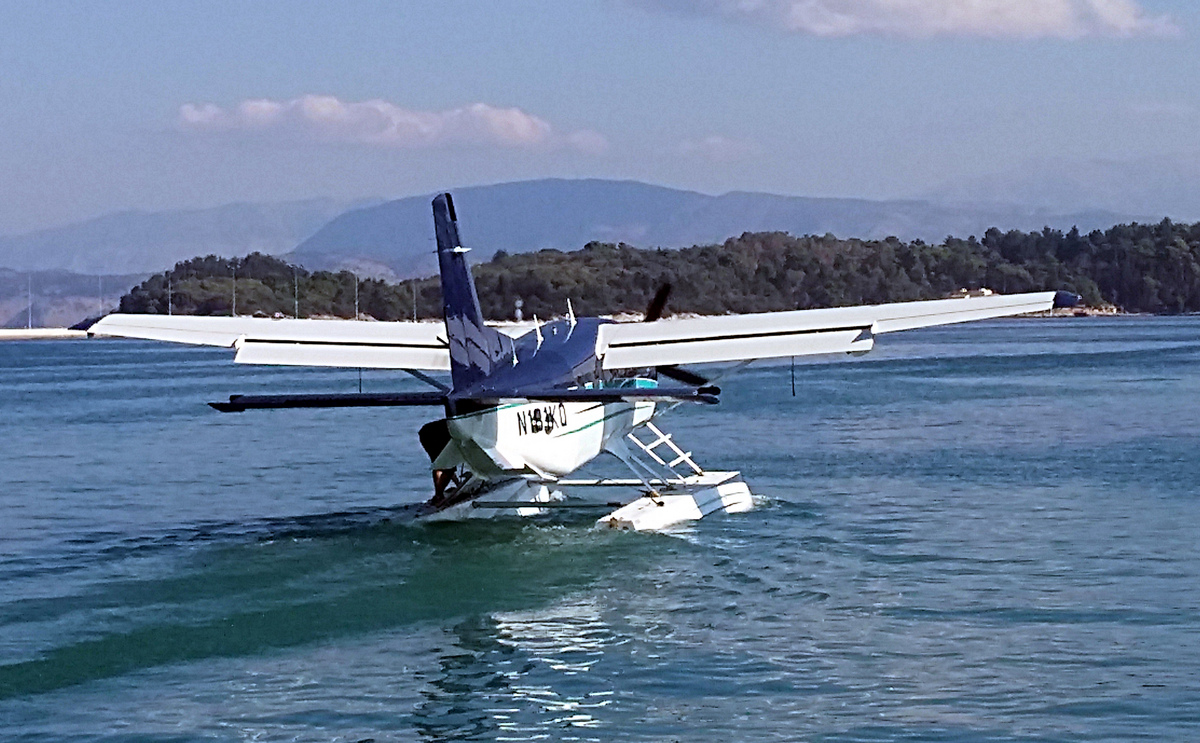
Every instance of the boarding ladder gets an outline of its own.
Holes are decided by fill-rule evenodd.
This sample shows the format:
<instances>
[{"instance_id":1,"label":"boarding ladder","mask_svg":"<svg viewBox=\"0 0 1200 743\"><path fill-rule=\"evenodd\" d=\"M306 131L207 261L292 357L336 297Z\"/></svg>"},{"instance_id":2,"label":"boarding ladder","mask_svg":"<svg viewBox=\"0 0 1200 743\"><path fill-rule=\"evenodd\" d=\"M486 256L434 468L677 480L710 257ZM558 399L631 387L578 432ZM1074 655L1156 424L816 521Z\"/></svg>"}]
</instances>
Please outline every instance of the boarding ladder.
<instances>
[{"instance_id":1,"label":"boarding ladder","mask_svg":"<svg viewBox=\"0 0 1200 743\"><path fill-rule=\"evenodd\" d=\"M685 452L674 442L671 434L665 433L649 420L643 426L627 434L627 439L651 459L673 475L673 479L682 480L685 476L698 475L703 475L704 471L693 461L691 452ZM654 436L649 442L643 441L636 433L643 428L647 430ZM686 475L681 475L677 469L680 465L684 465L692 471ZM665 448L664 456L660 456L657 450Z\"/></svg>"}]
</instances>

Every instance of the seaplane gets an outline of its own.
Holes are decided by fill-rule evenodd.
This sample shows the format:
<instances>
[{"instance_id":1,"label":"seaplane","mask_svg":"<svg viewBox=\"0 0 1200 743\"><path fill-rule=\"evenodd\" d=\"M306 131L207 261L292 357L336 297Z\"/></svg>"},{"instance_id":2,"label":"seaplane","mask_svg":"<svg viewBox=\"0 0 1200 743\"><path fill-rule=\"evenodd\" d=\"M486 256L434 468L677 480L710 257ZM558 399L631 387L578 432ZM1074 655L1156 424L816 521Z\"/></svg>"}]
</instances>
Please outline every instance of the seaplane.
<instances>
[{"instance_id":1,"label":"seaplane","mask_svg":"<svg viewBox=\"0 0 1200 743\"><path fill-rule=\"evenodd\" d=\"M750 511L756 500L738 471L707 471L653 420L657 413L680 404L715 405L721 398L717 380L688 367L725 363L736 369L754 361L821 354L862 354L871 350L877 336L899 331L1037 312L1071 304L1075 296L1062 292L977 296L865 306L704 317L663 318L670 287L664 286L649 304L643 322L622 322L600 317L576 317L568 301L566 317L525 326L490 323L483 318L451 195L443 192L431 201L443 303L443 322L367 322L351 320L110 314L88 329L91 336L132 338L232 348L235 363L404 370L429 386L425 391L385 393L235 395L210 405L222 413L284 408L387 406L430 406L442 414L420 428L418 437L430 460L434 494L420 509L418 519L436 521L502 516L527 517L589 501L584 493L621 491L625 496L600 503L605 512L597 526L640 531L663 530L716 513ZM571 475L604 453L628 466L633 478L575 478Z\"/></svg>"}]
</instances>

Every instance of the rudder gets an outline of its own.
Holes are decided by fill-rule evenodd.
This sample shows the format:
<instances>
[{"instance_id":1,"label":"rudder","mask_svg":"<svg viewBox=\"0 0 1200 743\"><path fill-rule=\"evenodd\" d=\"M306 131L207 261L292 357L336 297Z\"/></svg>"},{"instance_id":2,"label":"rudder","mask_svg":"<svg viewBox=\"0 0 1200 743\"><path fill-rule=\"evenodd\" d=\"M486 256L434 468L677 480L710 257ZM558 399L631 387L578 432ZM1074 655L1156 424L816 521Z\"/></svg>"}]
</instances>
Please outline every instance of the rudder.
<instances>
[{"instance_id":1,"label":"rudder","mask_svg":"<svg viewBox=\"0 0 1200 743\"><path fill-rule=\"evenodd\" d=\"M448 337L453 387L456 392L475 386L489 374L503 351L499 333L484 324L475 286L465 255L468 249L462 247L452 197L448 192L435 197L432 201L443 302L443 313Z\"/></svg>"}]
</instances>

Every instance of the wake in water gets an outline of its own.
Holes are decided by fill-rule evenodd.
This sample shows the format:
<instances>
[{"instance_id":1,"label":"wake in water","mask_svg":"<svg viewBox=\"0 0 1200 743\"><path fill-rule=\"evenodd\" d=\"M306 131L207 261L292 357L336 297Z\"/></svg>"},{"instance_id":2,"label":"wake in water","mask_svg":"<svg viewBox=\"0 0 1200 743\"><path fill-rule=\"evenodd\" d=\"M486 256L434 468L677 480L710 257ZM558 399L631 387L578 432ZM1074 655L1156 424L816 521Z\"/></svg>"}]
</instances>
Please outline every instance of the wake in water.
<instances>
[{"instance_id":1,"label":"wake in water","mask_svg":"<svg viewBox=\"0 0 1200 743\"><path fill-rule=\"evenodd\" d=\"M155 536L115 539L100 533L76 540L74 553L49 565L5 569L6 580L44 581L48 574L79 573L83 577L71 594L11 599L0 605L0 632L7 635L37 633L40 641L22 646L19 660L0 665L0 699L33 694L162 665L218 657L235 657L381 631L417 623L536 606L592 581L610 563L624 557L617 545L629 538L592 530L588 526L547 526L508 522L414 525L419 505L265 520L247 525L212 523Z\"/></svg>"}]
</instances>

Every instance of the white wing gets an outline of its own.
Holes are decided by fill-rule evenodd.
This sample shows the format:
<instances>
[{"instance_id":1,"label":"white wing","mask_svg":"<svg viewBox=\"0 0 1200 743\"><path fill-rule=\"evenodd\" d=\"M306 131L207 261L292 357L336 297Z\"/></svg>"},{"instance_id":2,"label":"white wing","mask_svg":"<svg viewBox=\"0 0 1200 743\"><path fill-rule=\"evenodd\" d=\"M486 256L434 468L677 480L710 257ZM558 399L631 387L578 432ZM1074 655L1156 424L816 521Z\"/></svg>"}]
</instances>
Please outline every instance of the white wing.
<instances>
[{"instance_id":1,"label":"white wing","mask_svg":"<svg viewBox=\"0 0 1200 743\"><path fill-rule=\"evenodd\" d=\"M1054 306L1055 291L1014 295L997 295L853 307L665 320L648 323L607 324L601 327L597 350L604 369L612 369L749 360L841 352L863 352L871 350L876 334L1049 310Z\"/></svg>"},{"instance_id":2,"label":"white wing","mask_svg":"<svg viewBox=\"0 0 1200 743\"><path fill-rule=\"evenodd\" d=\"M235 348L237 362L255 364L406 369L445 371L450 368L444 323L368 322L348 320L272 319L267 318L113 314L101 319L87 331L94 336L123 337Z\"/></svg>"}]
</instances>

